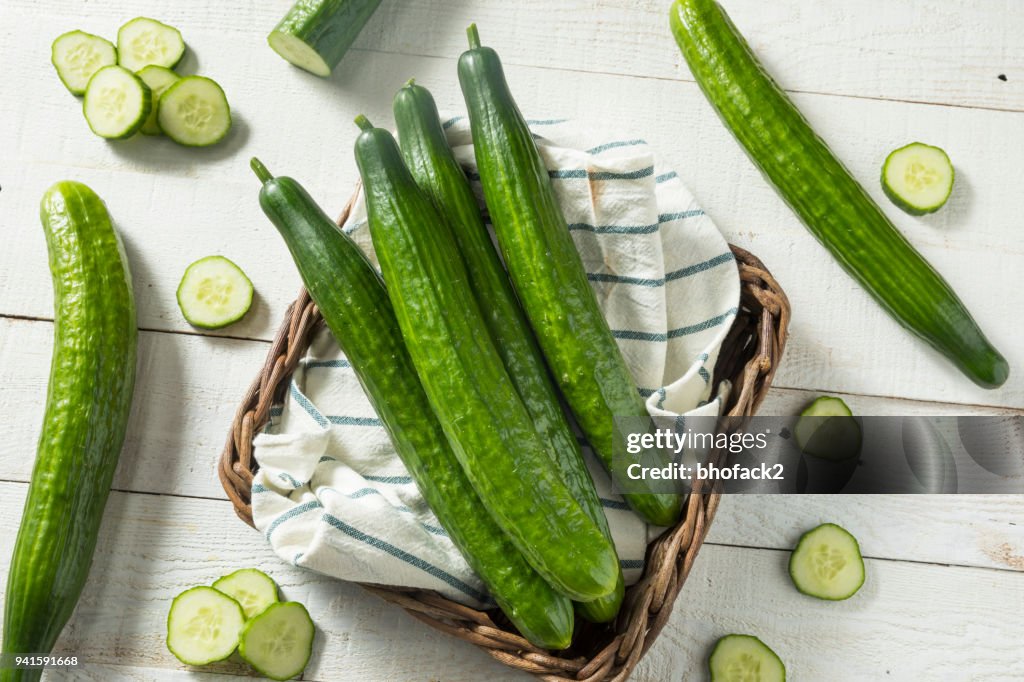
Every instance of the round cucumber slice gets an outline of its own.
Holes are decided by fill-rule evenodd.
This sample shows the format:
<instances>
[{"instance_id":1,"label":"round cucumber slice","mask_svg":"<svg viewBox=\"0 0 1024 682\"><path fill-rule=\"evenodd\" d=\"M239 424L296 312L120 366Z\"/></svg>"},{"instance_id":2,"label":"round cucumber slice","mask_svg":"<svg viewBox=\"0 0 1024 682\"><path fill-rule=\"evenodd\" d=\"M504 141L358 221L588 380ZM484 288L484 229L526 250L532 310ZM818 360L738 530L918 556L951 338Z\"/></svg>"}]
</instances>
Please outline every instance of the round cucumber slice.
<instances>
[{"instance_id":1,"label":"round cucumber slice","mask_svg":"<svg viewBox=\"0 0 1024 682\"><path fill-rule=\"evenodd\" d=\"M858 591L865 581L865 568L859 545L855 537L837 524L825 523L805 533L801 538L791 556L789 564L789 572L795 586L800 592L819 599L836 601L848 599Z\"/></svg>"},{"instance_id":2,"label":"round cucumber slice","mask_svg":"<svg viewBox=\"0 0 1024 682\"><path fill-rule=\"evenodd\" d=\"M213 587L236 600L242 606L246 619L250 619L263 611L272 604L278 602L277 586L270 577L257 569L250 568L239 570L222 577L213 583Z\"/></svg>"},{"instance_id":3,"label":"round cucumber slice","mask_svg":"<svg viewBox=\"0 0 1024 682\"><path fill-rule=\"evenodd\" d=\"M92 77L87 86L83 102L83 112L90 129L98 136L110 139L126 138L136 133L144 123L152 107L152 95L150 90L142 80L133 73L122 67L114 65L101 68Z\"/></svg>"},{"instance_id":4,"label":"round cucumber slice","mask_svg":"<svg viewBox=\"0 0 1024 682\"><path fill-rule=\"evenodd\" d=\"M230 109L224 92L216 82L208 78L197 76L188 76L181 79L169 87L161 96L158 111L158 123L163 132L174 141L185 146L207 146L215 144L225 137L231 126Z\"/></svg>"},{"instance_id":5,"label":"round cucumber slice","mask_svg":"<svg viewBox=\"0 0 1024 682\"><path fill-rule=\"evenodd\" d=\"M955 177L954 169L948 155L941 148L915 142L892 151L885 160L882 170L882 186L886 194L894 204L911 215L925 215L939 210L947 201L952 191Z\"/></svg>"},{"instance_id":6,"label":"round cucumber slice","mask_svg":"<svg viewBox=\"0 0 1024 682\"><path fill-rule=\"evenodd\" d=\"M158 122L158 115L159 101L163 93L181 78L172 70L163 66L150 65L140 70L137 74L150 89L152 94L152 107L146 120L140 128L140 132L146 135L158 135L163 134Z\"/></svg>"},{"instance_id":7,"label":"round cucumber slice","mask_svg":"<svg viewBox=\"0 0 1024 682\"><path fill-rule=\"evenodd\" d=\"M117 64L117 53L113 44L103 38L78 30L63 33L53 42L51 53L51 60L61 80L71 93L78 95L83 95L92 76L101 68Z\"/></svg>"},{"instance_id":8,"label":"round cucumber slice","mask_svg":"<svg viewBox=\"0 0 1024 682\"><path fill-rule=\"evenodd\" d=\"M750 635L730 634L718 640L708 660L711 682L785 682L786 670L782 661L775 652L756 637Z\"/></svg>"},{"instance_id":9,"label":"round cucumber slice","mask_svg":"<svg viewBox=\"0 0 1024 682\"><path fill-rule=\"evenodd\" d=\"M311 655L315 628L306 608L298 602L279 602L270 606L245 624L240 637L239 652L242 658L261 674L275 680L288 680L300 674L305 668Z\"/></svg>"},{"instance_id":10,"label":"round cucumber slice","mask_svg":"<svg viewBox=\"0 0 1024 682\"><path fill-rule=\"evenodd\" d=\"M155 65L172 68L179 62L184 53L185 45L180 32L176 29L156 20L145 17L137 17L124 24L118 31L117 41L118 63L131 71L136 72L150 65Z\"/></svg>"},{"instance_id":11,"label":"round cucumber slice","mask_svg":"<svg viewBox=\"0 0 1024 682\"><path fill-rule=\"evenodd\" d=\"M240 632L245 622L243 610L237 602L221 592L210 587L201 586L189 589L178 595L173 601L167 618L167 647L181 662L191 665L203 665L228 658L238 646Z\"/></svg>"},{"instance_id":12,"label":"round cucumber slice","mask_svg":"<svg viewBox=\"0 0 1024 682\"><path fill-rule=\"evenodd\" d=\"M862 440L861 427L844 401L836 397L822 396L813 401L801 414L794 427L795 442L802 452L813 456L836 461L849 459L860 455Z\"/></svg>"},{"instance_id":13,"label":"round cucumber slice","mask_svg":"<svg viewBox=\"0 0 1024 682\"><path fill-rule=\"evenodd\" d=\"M251 307L253 292L252 283L241 269L230 260L222 256L209 256L196 261L187 267L177 290L177 301L184 317L192 326L208 329L218 329L234 323L243 317Z\"/></svg>"}]
</instances>

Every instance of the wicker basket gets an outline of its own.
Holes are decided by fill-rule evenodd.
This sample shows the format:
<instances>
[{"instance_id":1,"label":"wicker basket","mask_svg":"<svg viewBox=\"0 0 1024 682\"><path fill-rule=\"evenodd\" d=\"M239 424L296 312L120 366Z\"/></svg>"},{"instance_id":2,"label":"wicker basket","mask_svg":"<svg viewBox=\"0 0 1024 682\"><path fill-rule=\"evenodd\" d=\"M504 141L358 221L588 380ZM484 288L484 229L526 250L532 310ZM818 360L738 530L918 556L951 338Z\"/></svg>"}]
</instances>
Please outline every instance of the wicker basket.
<instances>
[{"instance_id":1,"label":"wicker basket","mask_svg":"<svg viewBox=\"0 0 1024 682\"><path fill-rule=\"evenodd\" d=\"M538 649L521 637L500 611L479 611L459 604L431 591L363 584L362 588L405 609L409 614L435 628L477 646L510 667L552 682L625 680L663 628L709 528L719 502L719 493L697 487L689 497L681 521L649 545L642 580L628 588L622 610L614 623L601 626L580 622L570 649L554 653ZM732 245L741 278L741 309L723 344L714 374L714 384L730 379L734 384L725 410L728 417L752 417L767 392L784 350L790 310L785 294L760 260L745 250ZM281 400L289 378L323 321L317 308L304 288L289 308L259 374L249 388L235 416L219 466L219 477L240 518L252 527L251 487L258 465L253 456L253 438L269 420L271 405ZM343 224L352 206L351 200L338 222Z\"/></svg>"}]
</instances>

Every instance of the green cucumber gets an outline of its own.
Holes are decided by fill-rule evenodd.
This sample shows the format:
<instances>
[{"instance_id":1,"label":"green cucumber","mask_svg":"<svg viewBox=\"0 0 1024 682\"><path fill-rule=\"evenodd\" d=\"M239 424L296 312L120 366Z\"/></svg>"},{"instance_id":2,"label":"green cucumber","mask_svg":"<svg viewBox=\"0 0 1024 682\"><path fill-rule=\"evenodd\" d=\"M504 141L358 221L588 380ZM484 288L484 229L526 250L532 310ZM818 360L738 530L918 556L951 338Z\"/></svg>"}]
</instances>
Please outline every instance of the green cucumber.
<instances>
[{"instance_id":1,"label":"green cucumber","mask_svg":"<svg viewBox=\"0 0 1024 682\"><path fill-rule=\"evenodd\" d=\"M51 53L51 60L61 80L71 93L79 96L84 94L90 78L101 68L117 64L117 52L113 44L102 38L79 30L75 30L63 34L53 41Z\"/></svg>"},{"instance_id":2,"label":"green cucumber","mask_svg":"<svg viewBox=\"0 0 1024 682\"><path fill-rule=\"evenodd\" d=\"M358 246L340 230L296 181L285 177L274 178L255 158L252 166L263 183L259 203L286 242L307 289L355 371L373 407L382 420L396 450L431 509L472 568L483 581L502 610L529 641L542 648L563 649L570 644L574 623L571 602L555 592L531 567L482 506L481 501L457 461L419 381L382 281Z\"/></svg>"},{"instance_id":3,"label":"green cucumber","mask_svg":"<svg viewBox=\"0 0 1024 682\"><path fill-rule=\"evenodd\" d=\"M181 59L185 50L185 44L178 30L159 21L145 17L138 17L127 22L119 29L117 37L118 64L133 72L137 72L150 64L169 68L175 67Z\"/></svg>"},{"instance_id":4,"label":"green cucumber","mask_svg":"<svg viewBox=\"0 0 1024 682\"><path fill-rule=\"evenodd\" d=\"M818 398L802 411L794 427L793 432L796 443L802 452L825 459L837 461L856 457L860 453L862 441L861 427L844 401L836 397L823 396Z\"/></svg>"},{"instance_id":5,"label":"green cucumber","mask_svg":"<svg viewBox=\"0 0 1024 682\"><path fill-rule=\"evenodd\" d=\"M277 586L271 578L260 570L253 568L248 568L236 571L220 578L212 584L213 588L236 600L242 607L245 618L249 619L259 614L272 604L278 602Z\"/></svg>"},{"instance_id":6,"label":"green cucumber","mask_svg":"<svg viewBox=\"0 0 1024 682\"><path fill-rule=\"evenodd\" d=\"M379 5L381 0L298 0L268 37L269 46L288 62L318 76L327 77L344 56Z\"/></svg>"},{"instance_id":7,"label":"green cucumber","mask_svg":"<svg viewBox=\"0 0 1024 682\"><path fill-rule=\"evenodd\" d=\"M516 389L540 433L547 440L549 453L570 491L608 540L612 540L603 508L586 467L578 441L568 422L542 356L485 226L468 180L448 144L433 97L427 89L411 81L394 96L394 112L402 152L408 168L419 186L429 195L438 211L447 217L468 272L472 288L495 346ZM617 615L625 589L620 571L616 590L607 597L578 604L577 609L584 618L593 622L608 622Z\"/></svg>"},{"instance_id":8,"label":"green cucumber","mask_svg":"<svg viewBox=\"0 0 1024 682\"><path fill-rule=\"evenodd\" d=\"M180 79L168 87L160 97L157 122L160 128L170 139L184 146L209 146L220 142L230 130L232 122L229 104L221 87L213 79L197 76L188 76Z\"/></svg>"},{"instance_id":9,"label":"green cucumber","mask_svg":"<svg viewBox=\"0 0 1024 682\"><path fill-rule=\"evenodd\" d=\"M510 92L496 51L480 45L475 25L469 28L470 49L459 58L458 72L469 115L478 169L490 215L512 283L559 387L599 458L611 470L614 447L614 417L648 417L648 412L595 297L553 191L546 168L527 125ZM634 491L624 495L631 506L650 523L669 526L677 520L682 506L678 495Z\"/></svg>"},{"instance_id":10,"label":"green cucumber","mask_svg":"<svg viewBox=\"0 0 1024 682\"><path fill-rule=\"evenodd\" d=\"M310 659L315 628L306 608L297 601L272 604L264 611L247 622L241 632L239 640L239 655L261 674L274 680L288 680L302 673Z\"/></svg>"},{"instance_id":11,"label":"green cucumber","mask_svg":"<svg viewBox=\"0 0 1024 682\"><path fill-rule=\"evenodd\" d=\"M720 638L713 649L708 661L711 682L786 682L786 667L776 653L756 637L749 635L731 634Z\"/></svg>"},{"instance_id":12,"label":"green cucumber","mask_svg":"<svg viewBox=\"0 0 1024 682\"><path fill-rule=\"evenodd\" d=\"M158 119L158 113L159 101L164 92L172 85L181 79L172 69L155 65L150 65L140 70L137 74L150 89L152 94L152 104L150 112L146 120L140 128L140 132L145 135L158 135L162 134Z\"/></svg>"},{"instance_id":13,"label":"green cucumber","mask_svg":"<svg viewBox=\"0 0 1024 682\"><path fill-rule=\"evenodd\" d=\"M54 292L54 341L49 386L36 459L9 570L4 611L3 654L49 652L73 610L87 578L104 509L128 424L136 369L137 329L131 279L124 252L103 202L91 189L77 182L60 182L51 187L42 198L41 218L47 242ZM1 669L1 682L38 679L42 670Z\"/></svg>"},{"instance_id":14,"label":"green cucumber","mask_svg":"<svg viewBox=\"0 0 1024 682\"><path fill-rule=\"evenodd\" d=\"M573 497L550 460L546 447L494 348L448 225L413 179L391 134L360 116L355 120L362 130L354 149L365 193L370 234L398 323L430 405L438 416L458 459L488 511L539 573L560 592L578 601L588 601L612 594L620 568L613 547Z\"/></svg>"},{"instance_id":15,"label":"green cucumber","mask_svg":"<svg viewBox=\"0 0 1024 682\"><path fill-rule=\"evenodd\" d=\"M111 139L120 139L132 136L140 129L147 119L152 107L152 95L148 86L136 75L123 67L114 65L101 68L91 78L84 94L83 105L84 116L91 130L100 137Z\"/></svg>"},{"instance_id":16,"label":"green cucumber","mask_svg":"<svg viewBox=\"0 0 1024 682\"><path fill-rule=\"evenodd\" d=\"M865 568L859 545L855 537L837 524L825 523L805 533L800 539L790 558L789 573L794 584L801 593L824 600L836 601L849 599L860 589L865 580Z\"/></svg>"},{"instance_id":17,"label":"green cucumber","mask_svg":"<svg viewBox=\"0 0 1024 682\"><path fill-rule=\"evenodd\" d=\"M189 589L175 597L168 613L166 644L169 651L182 662L189 665L204 665L228 658L238 646L240 633L245 622L244 611L237 601L212 587L201 586Z\"/></svg>"},{"instance_id":18,"label":"green cucumber","mask_svg":"<svg viewBox=\"0 0 1024 682\"><path fill-rule=\"evenodd\" d=\"M792 102L764 70L725 12L714 0L675 0L669 16L674 37L700 88L749 156L803 223L840 264L899 323L951 360L961 371L983 388L996 388L1005 382L1009 373L1008 363L986 338L954 291L896 228L816 133Z\"/></svg>"},{"instance_id":19,"label":"green cucumber","mask_svg":"<svg viewBox=\"0 0 1024 682\"><path fill-rule=\"evenodd\" d=\"M895 205L911 215L923 215L935 212L945 205L951 195L955 178L955 171L947 154L941 148L917 142L895 149L888 155L883 165L881 179L883 190Z\"/></svg>"},{"instance_id":20,"label":"green cucumber","mask_svg":"<svg viewBox=\"0 0 1024 682\"><path fill-rule=\"evenodd\" d=\"M219 329L238 321L247 313L252 304L254 289L250 280L238 266L223 256L216 255L202 258L189 265L180 281L176 294L178 305L185 319L194 327L205 329Z\"/></svg>"}]
</instances>

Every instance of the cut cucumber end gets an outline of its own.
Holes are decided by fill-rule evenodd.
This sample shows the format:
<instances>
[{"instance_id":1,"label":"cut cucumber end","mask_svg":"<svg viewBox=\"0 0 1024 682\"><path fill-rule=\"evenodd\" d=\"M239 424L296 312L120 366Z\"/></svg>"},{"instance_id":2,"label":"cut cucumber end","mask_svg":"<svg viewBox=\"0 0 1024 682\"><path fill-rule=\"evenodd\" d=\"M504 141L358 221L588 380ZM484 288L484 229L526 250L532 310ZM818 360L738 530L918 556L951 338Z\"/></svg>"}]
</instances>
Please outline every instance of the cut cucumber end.
<instances>
[{"instance_id":1,"label":"cut cucumber end","mask_svg":"<svg viewBox=\"0 0 1024 682\"><path fill-rule=\"evenodd\" d=\"M97 71L89 81L83 101L83 113L90 128L96 135L110 139L126 138L137 132L146 121L152 106L152 95L150 89L140 78L130 71L120 66L113 65L104 67Z\"/></svg>"},{"instance_id":2,"label":"cut cucumber end","mask_svg":"<svg viewBox=\"0 0 1024 682\"><path fill-rule=\"evenodd\" d=\"M913 215L925 215L939 210L948 200L954 185L955 171L947 154L941 148L917 142L915 142L892 151L885 160L882 170L882 182L883 190L893 203L906 212Z\"/></svg>"},{"instance_id":3,"label":"cut cucumber end","mask_svg":"<svg viewBox=\"0 0 1024 682\"><path fill-rule=\"evenodd\" d=\"M795 586L801 593L823 600L838 601L850 598L862 587L866 577L864 564L859 545L855 537L837 524L825 523L809 531L802 536L791 556L789 564L789 572Z\"/></svg>"},{"instance_id":4,"label":"cut cucumber end","mask_svg":"<svg viewBox=\"0 0 1024 682\"><path fill-rule=\"evenodd\" d=\"M167 647L181 662L191 665L203 665L228 658L238 646L240 633L245 622L244 613L238 602L212 587L201 586L189 589L177 596L172 603L167 620Z\"/></svg>"},{"instance_id":5,"label":"cut cucumber end","mask_svg":"<svg viewBox=\"0 0 1024 682\"><path fill-rule=\"evenodd\" d=\"M220 329L239 320L250 310L254 291L251 281L239 267L223 256L209 256L196 261L187 267L177 290L177 301L184 317L193 326L205 329Z\"/></svg>"},{"instance_id":6,"label":"cut cucumber end","mask_svg":"<svg viewBox=\"0 0 1024 682\"><path fill-rule=\"evenodd\" d=\"M145 17L138 17L126 23L119 29L117 39L118 63L131 71L136 72L150 65L154 65L172 68L181 60L185 50L185 44L180 33L177 29L156 20Z\"/></svg>"},{"instance_id":7,"label":"cut cucumber end","mask_svg":"<svg viewBox=\"0 0 1024 682\"><path fill-rule=\"evenodd\" d=\"M91 78L101 68L117 64L117 53L114 45L101 37L78 30L74 30L63 34L54 40L51 52L51 59L60 79L70 92L79 96L84 94Z\"/></svg>"},{"instance_id":8,"label":"cut cucumber end","mask_svg":"<svg viewBox=\"0 0 1024 682\"><path fill-rule=\"evenodd\" d=\"M304 606L297 602L279 602L270 606L264 611L246 623L241 634L238 648L240 656L260 673L274 680L288 680L300 674L305 668L311 655L315 629L313 622Z\"/></svg>"},{"instance_id":9,"label":"cut cucumber end","mask_svg":"<svg viewBox=\"0 0 1024 682\"><path fill-rule=\"evenodd\" d=\"M212 587L217 590L236 600L242 607L246 620L250 619L261 613L272 604L278 603L278 595L277 586L271 578L263 572L253 568L248 568L236 571L219 579L213 583Z\"/></svg>"},{"instance_id":10,"label":"cut cucumber end","mask_svg":"<svg viewBox=\"0 0 1024 682\"><path fill-rule=\"evenodd\" d=\"M150 89L152 94L152 104L150 112L146 120L140 128L140 132L145 135L159 135L163 133L158 121L159 100L164 92L175 83L180 80L180 76L169 68L155 65L150 65L140 70L137 74Z\"/></svg>"},{"instance_id":11,"label":"cut cucumber end","mask_svg":"<svg viewBox=\"0 0 1024 682\"><path fill-rule=\"evenodd\" d=\"M216 82L208 78L197 76L189 76L180 79L169 87L161 96L158 111L158 123L163 132L174 141L185 146L210 146L222 140L232 127L230 108L223 90Z\"/></svg>"},{"instance_id":12,"label":"cut cucumber end","mask_svg":"<svg viewBox=\"0 0 1024 682\"><path fill-rule=\"evenodd\" d=\"M729 634L718 640L708 660L711 682L786 682L786 667L777 654L757 637L751 635Z\"/></svg>"},{"instance_id":13,"label":"cut cucumber end","mask_svg":"<svg viewBox=\"0 0 1024 682\"><path fill-rule=\"evenodd\" d=\"M850 459L859 455L862 444L862 433L860 424L853 416L852 412L842 399L835 397L823 396L818 398L805 408L796 422L793 430L795 442L801 451L812 456L835 461Z\"/></svg>"},{"instance_id":14,"label":"cut cucumber end","mask_svg":"<svg viewBox=\"0 0 1024 682\"><path fill-rule=\"evenodd\" d=\"M331 68L313 48L296 36L279 31L272 31L268 37L268 42L271 48L284 59L293 65L320 77L327 77L331 75Z\"/></svg>"}]
</instances>

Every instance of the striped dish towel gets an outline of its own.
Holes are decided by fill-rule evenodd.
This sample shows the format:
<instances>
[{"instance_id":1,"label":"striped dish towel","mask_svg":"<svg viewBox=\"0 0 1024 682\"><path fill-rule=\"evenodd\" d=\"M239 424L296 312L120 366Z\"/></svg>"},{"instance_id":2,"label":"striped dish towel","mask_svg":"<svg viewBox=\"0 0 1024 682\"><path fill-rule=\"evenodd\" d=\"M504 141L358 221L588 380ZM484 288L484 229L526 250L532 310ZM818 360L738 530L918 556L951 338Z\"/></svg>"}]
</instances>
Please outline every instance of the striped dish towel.
<instances>
[{"instance_id":1,"label":"striped dish towel","mask_svg":"<svg viewBox=\"0 0 1024 682\"><path fill-rule=\"evenodd\" d=\"M530 122L593 288L652 415L717 415L729 386L712 391L711 375L721 344L738 309L740 288L737 267L725 240L676 175L660 165L644 140L586 130L566 120L535 120ZM278 555L291 563L346 580L434 590L473 607L492 604L483 584L472 572L421 497L366 398L353 371L327 329L319 333L293 376L285 403L274 408L270 425L255 440L255 455L261 467L253 484L253 518ZM608 477L586 447L585 453L606 511L628 584L641 575L646 544L660 529L646 527L611 490ZM479 186L467 120L459 115L444 122L451 143L479 195ZM360 197L343 228L375 261L366 222L365 207Z\"/></svg>"}]
</instances>

